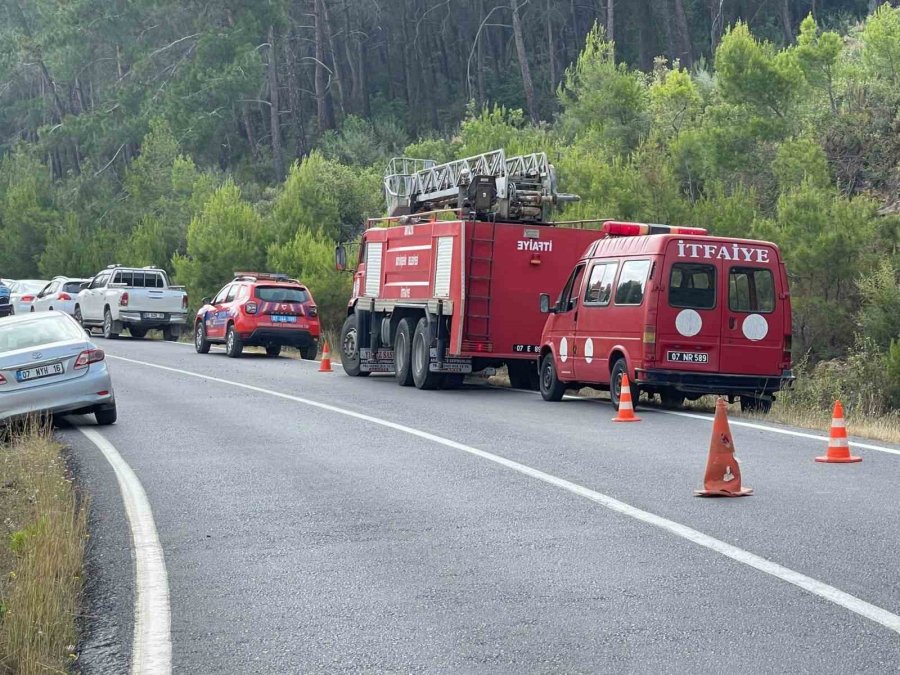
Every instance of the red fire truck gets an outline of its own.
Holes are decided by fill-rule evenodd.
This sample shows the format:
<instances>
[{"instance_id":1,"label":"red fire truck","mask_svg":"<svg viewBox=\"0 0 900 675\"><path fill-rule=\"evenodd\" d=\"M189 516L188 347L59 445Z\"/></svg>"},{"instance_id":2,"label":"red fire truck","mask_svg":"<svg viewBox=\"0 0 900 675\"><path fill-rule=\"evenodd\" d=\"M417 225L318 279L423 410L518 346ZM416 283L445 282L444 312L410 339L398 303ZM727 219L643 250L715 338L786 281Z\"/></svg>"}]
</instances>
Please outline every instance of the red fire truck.
<instances>
[{"instance_id":1,"label":"red fire truck","mask_svg":"<svg viewBox=\"0 0 900 675\"><path fill-rule=\"evenodd\" d=\"M457 386L465 375L506 364L512 386L537 389L537 362L544 318L539 311L539 290L562 286L572 267L598 234L581 223L549 223L550 210L559 203L577 200L575 195L557 193L554 169L544 153L509 158L500 150L440 165L428 160L393 159L384 177L389 217L370 220L361 242L347 318L342 329L340 347L343 369L350 376L365 376L373 372L394 373L398 384L426 389ZM340 245L336 253L338 269L346 268L347 250Z\"/></svg>"}]
</instances>

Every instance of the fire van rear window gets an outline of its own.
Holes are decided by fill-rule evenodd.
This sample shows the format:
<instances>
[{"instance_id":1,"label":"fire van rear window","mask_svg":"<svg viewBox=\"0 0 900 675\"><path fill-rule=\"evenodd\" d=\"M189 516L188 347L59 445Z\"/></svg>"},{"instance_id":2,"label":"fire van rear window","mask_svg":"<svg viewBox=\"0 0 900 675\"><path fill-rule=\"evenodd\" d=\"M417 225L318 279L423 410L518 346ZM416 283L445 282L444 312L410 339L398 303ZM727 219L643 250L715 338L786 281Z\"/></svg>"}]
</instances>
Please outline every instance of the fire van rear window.
<instances>
[{"instance_id":1,"label":"fire van rear window","mask_svg":"<svg viewBox=\"0 0 900 675\"><path fill-rule=\"evenodd\" d=\"M309 294L304 290L299 288L283 287L263 287L257 286L255 293L256 297L261 300L267 302L303 303L309 300Z\"/></svg>"},{"instance_id":2,"label":"fire van rear window","mask_svg":"<svg viewBox=\"0 0 900 675\"><path fill-rule=\"evenodd\" d=\"M716 269L713 265L686 263L677 263L672 266L669 285L669 306L680 308L707 309L714 309L716 302Z\"/></svg>"},{"instance_id":3,"label":"fire van rear window","mask_svg":"<svg viewBox=\"0 0 900 675\"><path fill-rule=\"evenodd\" d=\"M740 312L752 312L769 313L775 310L775 296L774 279L771 270L764 268L734 267L730 269L729 280L729 307L731 311Z\"/></svg>"}]
</instances>

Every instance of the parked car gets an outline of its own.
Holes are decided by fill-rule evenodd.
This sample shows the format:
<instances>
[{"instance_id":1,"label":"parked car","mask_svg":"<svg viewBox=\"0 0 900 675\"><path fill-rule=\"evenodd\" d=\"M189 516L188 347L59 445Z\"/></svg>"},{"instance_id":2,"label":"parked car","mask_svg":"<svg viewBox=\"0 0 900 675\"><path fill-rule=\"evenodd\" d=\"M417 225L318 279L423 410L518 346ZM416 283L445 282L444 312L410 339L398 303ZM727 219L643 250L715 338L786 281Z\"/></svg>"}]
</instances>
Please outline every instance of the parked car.
<instances>
[{"instance_id":1,"label":"parked car","mask_svg":"<svg viewBox=\"0 0 900 675\"><path fill-rule=\"evenodd\" d=\"M37 295L31 306L31 312L50 311L61 311L71 315L74 313L75 299L81 288L82 284L89 280L83 279L77 279L61 276L57 276L52 279Z\"/></svg>"},{"instance_id":2,"label":"parked car","mask_svg":"<svg viewBox=\"0 0 900 675\"><path fill-rule=\"evenodd\" d=\"M38 293L48 284L48 280L15 280L10 287L12 311L13 314L21 314L30 312L31 305Z\"/></svg>"},{"instance_id":3,"label":"parked car","mask_svg":"<svg viewBox=\"0 0 900 675\"><path fill-rule=\"evenodd\" d=\"M85 328L98 327L102 328L104 338L110 339L117 338L126 328L134 338L142 338L152 329L161 329L165 340L178 340L187 321L188 296L183 287L170 285L166 271L155 267L133 268L111 265L95 276L77 296L73 316Z\"/></svg>"},{"instance_id":4,"label":"parked car","mask_svg":"<svg viewBox=\"0 0 900 675\"><path fill-rule=\"evenodd\" d=\"M117 418L117 408L111 379L106 365L104 352L95 345L73 318L60 312L16 315L0 320L0 424L31 414L93 413L99 425L113 424Z\"/></svg>"},{"instance_id":5,"label":"parked car","mask_svg":"<svg viewBox=\"0 0 900 675\"><path fill-rule=\"evenodd\" d=\"M6 280L0 278L0 318L7 316L12 312L10 301L11 292Z\"/></svg>"},{"instance_id":6,"label":"parked car","mask_svg":"<svg viewBox=\"0 0 900 675\"><path fill-rule=\"evenodd\" d=\"M265 346L267 356L275 357L280 354L283 346L293 346L300 350L302 358L312 360L317 356L320 329L317 308L309 290L298 281L282 274L236 273L235 278L221 289L214 299L204 298L194 324L194 340L197 353L208 353L212 343L224 343L227 356L239 358L245 346Z\"/></svg>"}]
</instances>

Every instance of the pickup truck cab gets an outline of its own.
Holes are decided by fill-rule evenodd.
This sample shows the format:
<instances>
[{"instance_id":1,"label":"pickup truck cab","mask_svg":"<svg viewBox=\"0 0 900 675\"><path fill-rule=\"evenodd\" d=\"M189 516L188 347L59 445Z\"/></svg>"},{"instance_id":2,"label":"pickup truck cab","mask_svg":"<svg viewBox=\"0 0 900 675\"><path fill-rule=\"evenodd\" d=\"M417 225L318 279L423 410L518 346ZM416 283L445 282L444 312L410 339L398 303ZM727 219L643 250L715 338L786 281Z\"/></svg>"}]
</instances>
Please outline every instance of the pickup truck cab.
<instances>
[{"instance_id":1,"label":"pickup truck cab","mask_svg":"<svg viewBox=\"0 0 900 675\"><path fill-rule=\"evenodd\" d=\"M659 395L665 407L677 407L685 400L711 394L726 396L732 402L739 398L742 410L768 412L776 392L791 386L791 308L787 274L778 248L770 242L709 236L704 229L607 221L599 236L577 263L554 306L546 293L541 298L541 310L549 314L542 336L540 371L541 392L545 400L560 401L566 388L585 386L609 390L613 404L618 407L622 377L628 375L635 404L642 393Z\"/></svg>"},{"instance_id":2,"label":"pickup truck cab","mask_svg":"<svg viewBox=\"0 0 900 675\"><path fill-rule=\"evenodd\" d=\"M106 339L115 339L126 328L133 337L143 338L150 329L162 330L164 339L172 341L179 339L187 318L188 297L183 287L170 285L166 271L155 267L133 268L111 265L100 272L84 285L76 298L73 317L86 328L100 327Z\"/></svg>"}]
</instances>

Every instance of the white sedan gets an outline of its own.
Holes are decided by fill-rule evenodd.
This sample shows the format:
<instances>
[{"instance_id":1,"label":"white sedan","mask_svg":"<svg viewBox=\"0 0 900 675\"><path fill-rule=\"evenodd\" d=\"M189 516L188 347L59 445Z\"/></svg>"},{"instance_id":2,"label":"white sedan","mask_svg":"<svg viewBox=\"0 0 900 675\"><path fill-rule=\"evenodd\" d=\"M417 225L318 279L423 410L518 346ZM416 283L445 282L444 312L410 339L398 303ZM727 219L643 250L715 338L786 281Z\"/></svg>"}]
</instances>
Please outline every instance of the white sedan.
<instances>
[{"instance_id":1,"label":"white sedan","mask_svg":"<svg viewBox=\"0 0 900 675\"><path fill-rule=\"evenodd\" d=\"M114 424L117 417L116 401L109 372L106 365L104 352L95 345L73 318L60 312L15 315L0 320L0 425L31 415L54 414L94 414L98 425Z\"/></svg>"},{"instance_id":2,"label":"white sedan","mask_svg":"<svg viewBox=\"0 0 900 675\"><path fill-rule=\"evenodd\" d=\"M38 293L48 284L48 280L16 280L9 286L11 293L10 303L12 306L12 314L22 314L30 311L31 305Z\"/></svg>"},{"instance_id":3,"label":"white sedan","mask_svg":"<svg viewBox=\"0 0 900 675\"><path fill-rule=\"evenodd\" d=\"M75 299L80 290L82 283L89 281L85 279L76 279L59 276L53 278L36 296L31 305L30 311L34 312L49 311L61 311L70 315L74 314Z\"/></svg>"}]
</instances>

